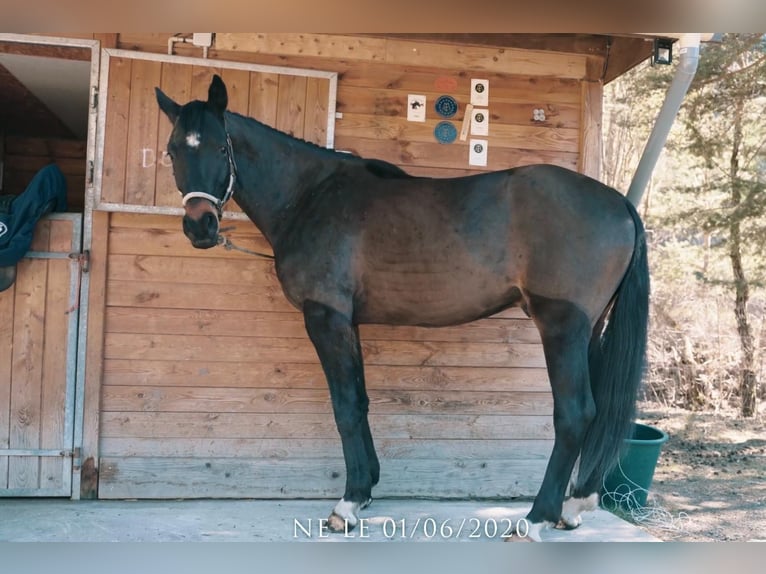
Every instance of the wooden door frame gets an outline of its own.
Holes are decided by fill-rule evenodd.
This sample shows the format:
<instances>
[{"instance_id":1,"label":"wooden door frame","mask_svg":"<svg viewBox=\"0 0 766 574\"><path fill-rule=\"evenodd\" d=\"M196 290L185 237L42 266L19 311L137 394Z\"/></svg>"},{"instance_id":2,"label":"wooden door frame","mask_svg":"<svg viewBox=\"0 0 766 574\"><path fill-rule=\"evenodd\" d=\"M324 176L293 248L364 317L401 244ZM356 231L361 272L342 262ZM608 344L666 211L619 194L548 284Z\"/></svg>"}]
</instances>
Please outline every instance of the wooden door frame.
<instances>
[{"instance_id":1,"label":"wooden door frame","mask_svg":"<svg viewBox=\"0 0 766 574\"><path fill-rule=\"evenodd\" d=\"M102 53L99 91L103 105L99 104L97 139L98 156L95 166L95 189L100 191L94 197L93 209L101 211L139 213L159 215L183 215L184 211L179 202L179 207L151 206L106 202L102 201L100 192L103 179L103 162L105 143L106 121L106 104L109 85L109 72L110 60L114 57L193 66L278 74L323 79L328 80L329 84L327 108L327 131L326 148L333 148L336 111L336 100L338 76L337 72L320 71L309 69L262 65L235 61L140 52L120 49L103 49ZM247 216L240 212L224 212L225 217L237 220L247 220Z\"/></svg>"},{"instance_id":2,"label":"wooden door frame","mask_svg":"<svg viewBox=\"0 0 766 574\"><path fill-rule=\"evenodd\" d=\"M94 193L92 171L95 161L97 127L97 107L101 51L101 41L97 39L77 39L62 37L1 33L0 41L22 44L55 47L90 49L90 93L86 153L86 175L85 206L82 218L81 252L88 254L91 246L92 209ZM87 450L87 411L98 410L98 398L99 388L86 385L85 358L87 338L89 278L89 273L82 271L79 283L79 317L77 333L77 354L75 370L74 415L71 452L72 462L71 499L80 499L80 472L83 462L82 453Z\"/></svg>"}]
</instances>

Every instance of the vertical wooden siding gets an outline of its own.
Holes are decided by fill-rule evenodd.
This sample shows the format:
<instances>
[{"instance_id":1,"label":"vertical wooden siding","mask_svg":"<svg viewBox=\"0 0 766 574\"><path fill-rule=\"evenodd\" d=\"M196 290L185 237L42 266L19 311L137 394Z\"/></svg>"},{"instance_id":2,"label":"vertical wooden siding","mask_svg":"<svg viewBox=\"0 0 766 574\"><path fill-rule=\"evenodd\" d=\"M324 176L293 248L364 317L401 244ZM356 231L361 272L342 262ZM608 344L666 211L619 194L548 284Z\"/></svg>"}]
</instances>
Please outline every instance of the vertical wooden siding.
<instances>
[{"instance_id":1,"label":"vertical wooden siding","mask_svg":"<svg viewBox=\"0 0 766 574\"><path fill-rule=\"evenodd\" d=\"M208 88L213 74L220 74L228 86L229 110L253 117L298 137L322 145L326 145L329 81L324 79L187 65L114 56L110 60L104 143L104 162L101 201L112 204L143 206L179 206L179 197L173 180L171 164L164 151L172 127L157 106L154 89L158 85L169 96L180 103L195 99L206 100ZM238 207L232 204L231 211L238 211Z\"/></svg>"},{"instance_id":2,"label":"vertical wooden siding","mask_svg":"<svg viewBox=\"0 0 766 574\"><path fill-rule=\"evenodd\" d=\"M65 396L67 381L67 338L70 308L73 304L70 292L71 261L67 259L38 259L24 258L17 264L17 278L14 285L0 294L0 385L0 449L50 449L63 451L68 447L65 435ZM62 457L4 456L0 455L0 492L18 490L63 494L64 466L71 463ZM68 253L77 248L72 245L72 220L43 219L37 224L31 250L45 252Z\"/></svg>"}]
</instances>

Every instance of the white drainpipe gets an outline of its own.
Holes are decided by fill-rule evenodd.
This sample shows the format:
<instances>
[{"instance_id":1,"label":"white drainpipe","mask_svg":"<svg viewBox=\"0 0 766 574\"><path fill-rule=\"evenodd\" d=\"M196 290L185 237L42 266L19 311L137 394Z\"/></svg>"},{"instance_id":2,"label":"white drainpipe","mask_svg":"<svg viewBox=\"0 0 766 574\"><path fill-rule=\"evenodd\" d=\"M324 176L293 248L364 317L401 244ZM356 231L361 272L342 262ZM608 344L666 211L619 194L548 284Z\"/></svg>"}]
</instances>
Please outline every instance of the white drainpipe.
<instances>
[{"instance_id":1,"label":"white drainpipe","mask_svg":"<svg viewBox=\"0 0 766 574\"><path fill-rule=\"evenodd\" d=\"M627 194L628 199L636 206L639 204L661 151L665 144L667 137L691 82L696 73L699 57L701 34L683 34L678 41L680 58L678 66L662 107L657 117L654 127L645 147Z\"/></svg>"}]
</instances>

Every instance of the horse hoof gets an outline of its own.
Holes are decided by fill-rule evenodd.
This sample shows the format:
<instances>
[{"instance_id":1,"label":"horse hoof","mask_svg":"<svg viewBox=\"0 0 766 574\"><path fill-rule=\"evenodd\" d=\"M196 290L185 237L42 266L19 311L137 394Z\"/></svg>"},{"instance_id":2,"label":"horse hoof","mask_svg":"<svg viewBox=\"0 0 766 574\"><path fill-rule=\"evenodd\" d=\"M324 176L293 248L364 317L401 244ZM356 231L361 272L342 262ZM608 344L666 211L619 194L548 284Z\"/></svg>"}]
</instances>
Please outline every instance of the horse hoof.
<instances>
[{"instance_id":1,"label":"horse hoof","mask_svg":"<svg viewBox=\"0 0 766 574\"><path fill-rule=\"evenodd\" d=\"M581 517L578 516L576 522L568 522L562 517L558 522L555 527L556 529L563 530L573 530L577 528L581 525L582 521Z\"/></svg>"},{"instance_id":2,"label":"horse hoof","mask_svg":"<svg viewBox=\"0 0 766 574\"><path fill-rule=\"evenodd\" d=\"M598 507L598 494L594 493L584 498L578 498L572 497L564 501L560 518L556 525L556 529L571 530L575 529L581 525L582 521L581 513L587 511L591 511Z\"/></svg>"},{"instance_id":3,"label":"horse hoof","mask_svg":"<svg viewBox=\"0 0 766 574\"><path fill-rule=\"evenodd\" d=\"M348 520L333 512L328 519L327 523L329 531L336 533L342 533L349 532L353 530L356 524Z\"/></svg>"},{"instance_id":4,"label":"horse hoof","mask_svg":"<svg viewBox=\"0 0 766 574\"><path fill-rule=\"evenodd\" d=\"M539 542L539 540L535 540L530 537L524 537L514 535L503 538L503 542L522 543L530 543Z\"/></svg>"}]
</instances>

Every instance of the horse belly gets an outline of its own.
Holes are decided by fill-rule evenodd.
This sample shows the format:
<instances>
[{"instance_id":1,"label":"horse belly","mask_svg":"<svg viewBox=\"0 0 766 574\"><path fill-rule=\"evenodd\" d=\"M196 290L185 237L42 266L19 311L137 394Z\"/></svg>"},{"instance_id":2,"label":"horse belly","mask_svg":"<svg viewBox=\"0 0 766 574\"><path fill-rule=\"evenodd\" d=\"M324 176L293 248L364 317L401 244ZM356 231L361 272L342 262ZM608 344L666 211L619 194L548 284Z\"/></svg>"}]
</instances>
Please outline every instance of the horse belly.
<instances>
[{"instance_id":1,"label":"horse belly","mask_svg":"<svg viewBox=\"0 0 766 574\"><path fill-rule=\"evenodd\" d=\"M508 274L495 274L482 269L469 269L452 266L440 269L426 264L405 269L382 271L365 275L364 285L355 304L355 317L357 322L428 326L445 326L463 323L487 316L518 303L522 295Z\"/></svg>"}]
</instances>

